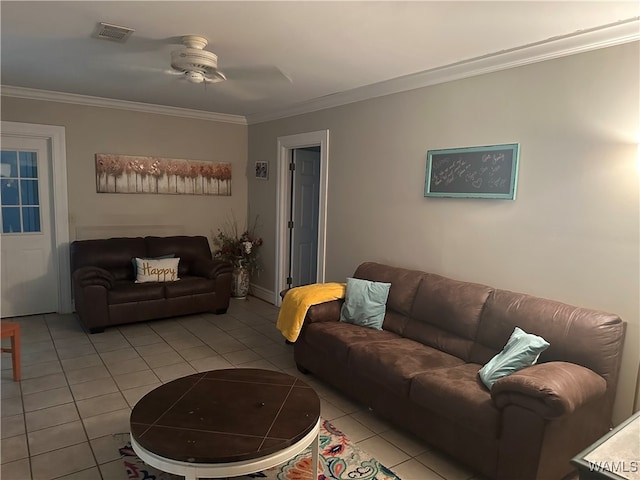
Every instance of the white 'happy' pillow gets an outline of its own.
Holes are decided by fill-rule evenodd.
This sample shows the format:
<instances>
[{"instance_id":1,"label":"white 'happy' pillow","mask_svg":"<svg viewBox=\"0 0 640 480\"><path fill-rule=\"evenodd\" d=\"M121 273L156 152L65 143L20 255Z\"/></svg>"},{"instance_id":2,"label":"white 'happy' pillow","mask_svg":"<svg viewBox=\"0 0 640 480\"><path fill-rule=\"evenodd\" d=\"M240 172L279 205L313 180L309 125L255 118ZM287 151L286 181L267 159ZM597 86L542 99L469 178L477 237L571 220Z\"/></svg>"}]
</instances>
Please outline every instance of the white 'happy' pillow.
<instances>
[{"instance_id":1,"label":"white 'happy' pillow","mask_svg":"<svg viewBox=\"0 0 640 480\"><path fill-rule=\"evenodd\" d=\"M178 266L180 258L154 259L135 258L137 269L136 283L155 282L169 282L179 280L178 275Z\"/></svg>"}]
</instances>

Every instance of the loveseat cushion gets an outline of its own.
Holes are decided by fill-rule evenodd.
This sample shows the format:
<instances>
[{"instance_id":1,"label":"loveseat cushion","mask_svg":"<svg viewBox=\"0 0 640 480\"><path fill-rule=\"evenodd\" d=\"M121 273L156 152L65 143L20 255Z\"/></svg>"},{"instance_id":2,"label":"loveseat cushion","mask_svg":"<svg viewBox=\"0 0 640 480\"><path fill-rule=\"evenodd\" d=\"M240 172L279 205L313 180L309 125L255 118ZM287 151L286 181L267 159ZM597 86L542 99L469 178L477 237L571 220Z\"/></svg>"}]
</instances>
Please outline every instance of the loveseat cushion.
<instances>
[{"instance_id":1,"label":"loveseat cushion","mask_svg":"<svg viewBox=\"0 0 640 480\"><path fill-rule=\"evenodd\" d=\"M465 427L485 437L497 438L499 434L499 427L500 411L496 408L489 392L479 380L477 373L481 365L469 363L448 368L434 369L414 376L409 394L411 400L429 410L448 419L454 423Z\"/></svg>"},{"instance_id":2,"label":"loveseat cushion","mask_svg":"<svg viewBox=\"0 0 640 480\"><path fill-rule=\"evenodd\" d=\"M73 281L80 288L92 285L99 285L109 289L113 287L115 280L112 274L108 271L99 267L91 266L79 267L74 273L73 271Z\"/></svg>"},{"instance_id":3,"label":"loveseat cushion","mask_svg":"<svg viewBox=\"0 0 640 480\"><path fill-rule=\"evenodd\" d=\"M91 240L74 241L71 245L71 272L75 271L79 268L87 266L93 266L102 268L108 271L117 280L133 279L133 267L131 263L132 258L146 256L146 251L145 240L139 236L135 238L118 238Z\"/></svg>"},{"instance_id":4,"label":"loveseat cushion","mask_svg":"<svg viewBox=\"0 0 640 480\"><path fill-rule=\"evenodd\" d=\"M165 295L164 290L164 284L155 282L143 283L136 283L124 280L115 282L113 288L108 291L108 304L117 304L137 302L142 302L150 300L155 300L164 299Z\"/></svg>"},{"instance_id":5,"label":"loveseat cushion","mask_svg":"<svg viewBox=\"0 0 640 480\"><path fill-rule=\"evenodd\" d=\"M221 259L215 258L210 260L202 259L192 263L190 269L190 273L195 276L214 279L219 275L226 273L233 273L233 267L231 263Z\"/></svg>"},{"instance_id":6,"label":"loveseat cushion","mask_svg":"<svg viewBox=\"0 0 640 480\"><path fill-rule=\"evenodd\" d=\"M412 340L404 338L396 338L394 339L372 343L357 343L352 345L347 362L347 368L351 369L399 395L408 396L410 384L414 376L427 371L455 366L464 363L459 358Z\"/></svg>"},{"instance_id":7,"label":"loveseat cushion","mask_svg":"<svg viewBox=\"0 0 640 480\"><path fill-rule=\"evenodd\" d=\"M215 280L199 277L194 277L186 276L175 282L169 282L164 284L166 298L172 298L189 295L201 294L215 292L216 286Z\"/></svg>"},{"instance_id":8,"label":"loveseat cushion","mask_svg":"<svg viewBox=\"0 0 640 480\"><path fill-rule=\"evenodd\" d=\"M193 275L192 265L204 259L209 260L212 258L209 243L207 238L203 236L181 236L161 237L149 236L144 239L146 244L147 252L147 256L156 257L172 254L180 258L179 269L178 273L181 278L188 275Z\"/></svg>"},{"instance_id":9,"label":"loveseat cushion","mask_svg":"<svg viewBox=\"0 0 640 480\"><path fill-rule=\"evenodd\" d=\"M376 330L343 322L318 322L309 324L304 327L304 342L314 348L331 356L334 362L338 362L346 366L350 350L355 346L361 344L372 344L375 342L386 341L400 338L399 336L391 332Z\"/></svg>"}]
</instances>

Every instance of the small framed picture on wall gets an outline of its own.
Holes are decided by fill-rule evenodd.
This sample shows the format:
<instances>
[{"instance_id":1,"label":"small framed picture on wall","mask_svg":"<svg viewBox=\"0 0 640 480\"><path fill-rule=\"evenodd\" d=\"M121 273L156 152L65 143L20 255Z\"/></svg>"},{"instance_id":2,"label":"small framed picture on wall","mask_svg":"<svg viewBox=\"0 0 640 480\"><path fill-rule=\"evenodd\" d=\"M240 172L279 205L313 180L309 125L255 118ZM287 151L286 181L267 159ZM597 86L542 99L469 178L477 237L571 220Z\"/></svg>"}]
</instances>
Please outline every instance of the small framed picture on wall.
<instances>
[{"instance_id":1,"label":"small framed picture on wall","mask_svg":"<svg viewBox=\"0 0 640 480\"><path fill-rule=\"evenodd\" d=\"M259 179L267 180L268 178L268 162L266 161L257 161L255 164L255 177Z\"/></svg>"}]
</instances>

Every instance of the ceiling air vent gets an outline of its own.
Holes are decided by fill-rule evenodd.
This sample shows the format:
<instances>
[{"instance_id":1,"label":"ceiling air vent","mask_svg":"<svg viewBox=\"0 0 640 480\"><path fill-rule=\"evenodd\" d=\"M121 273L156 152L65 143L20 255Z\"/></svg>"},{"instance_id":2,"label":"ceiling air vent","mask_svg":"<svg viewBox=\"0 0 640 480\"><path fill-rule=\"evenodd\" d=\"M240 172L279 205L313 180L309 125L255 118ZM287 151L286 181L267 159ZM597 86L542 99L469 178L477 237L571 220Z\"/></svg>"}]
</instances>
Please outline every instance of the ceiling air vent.
<instances>
[{"instance_id":1,"label":"ceiling air vent","mask_svg":"<svg viewBox=\"0 0 640 480\"><path fill-rule=\"evenodd\" d=\"M135 30L127 27L119 26L102 22L97 24L97 26L94 35L97 38L105 39L119 42L124 43Z\"/></svg>"}]
</instances>

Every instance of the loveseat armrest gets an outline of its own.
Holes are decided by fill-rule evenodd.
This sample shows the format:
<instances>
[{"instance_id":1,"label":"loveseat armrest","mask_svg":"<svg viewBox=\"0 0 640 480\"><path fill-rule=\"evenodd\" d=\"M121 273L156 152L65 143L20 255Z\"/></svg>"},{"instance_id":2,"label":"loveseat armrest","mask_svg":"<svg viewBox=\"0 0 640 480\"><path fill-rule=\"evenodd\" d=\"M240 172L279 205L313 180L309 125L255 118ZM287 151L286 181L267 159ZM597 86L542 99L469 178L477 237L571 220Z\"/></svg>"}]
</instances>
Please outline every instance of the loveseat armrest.
<instances>
[{"instance_id":1,"label":"loveseat armrest","mask_svg":"<svg viewBox=\"0 0 640 480\"><path fill-rule=\"evenodd\" d=\"M192 273L197 276L213 279L222 274L227 273L232 273L233 267L231 263L220 259L204 259L193 263L192 268Z\"/></svg>"},{"instance_id":2,"label":"loveseat armrest","mask_svg":"<svg viewBox=\"0 0 640 480\"><path fill-rule=\"evenodd\" d=\"M78 287L97 286L102 286L108 289L112 288L115 280L111 273L105 269L94 266L84 266L86 267L81 267L74 271L72 277L74 282Z\"/></svg>"},{"instance_id":3,"label":"loveseat armrest","mask_svg":"<svg viewBox=\"0 0 640 480\"><path fill-rule=\"evenodd\" d=\"M345 301L342 299L338 299L310 306L305 317L305 323L340 321L340 313L342 305Z\"/></svg>"},{"instance_id":4,"label":"loveseat armrest","mask_svg":"<svg viewBox=\"0 0 640 480\"><path fill-rule=\"evenodd\" d=\"M549 419L572 413L583 405L604 395L607 387L605 379L591 370L576 364L565 362L548 362L529 367L499 380L494 384L491 390L491 396L496 406L501 410L512 403L536 412L544 418Z\"/></svg>"}]
</instances>

